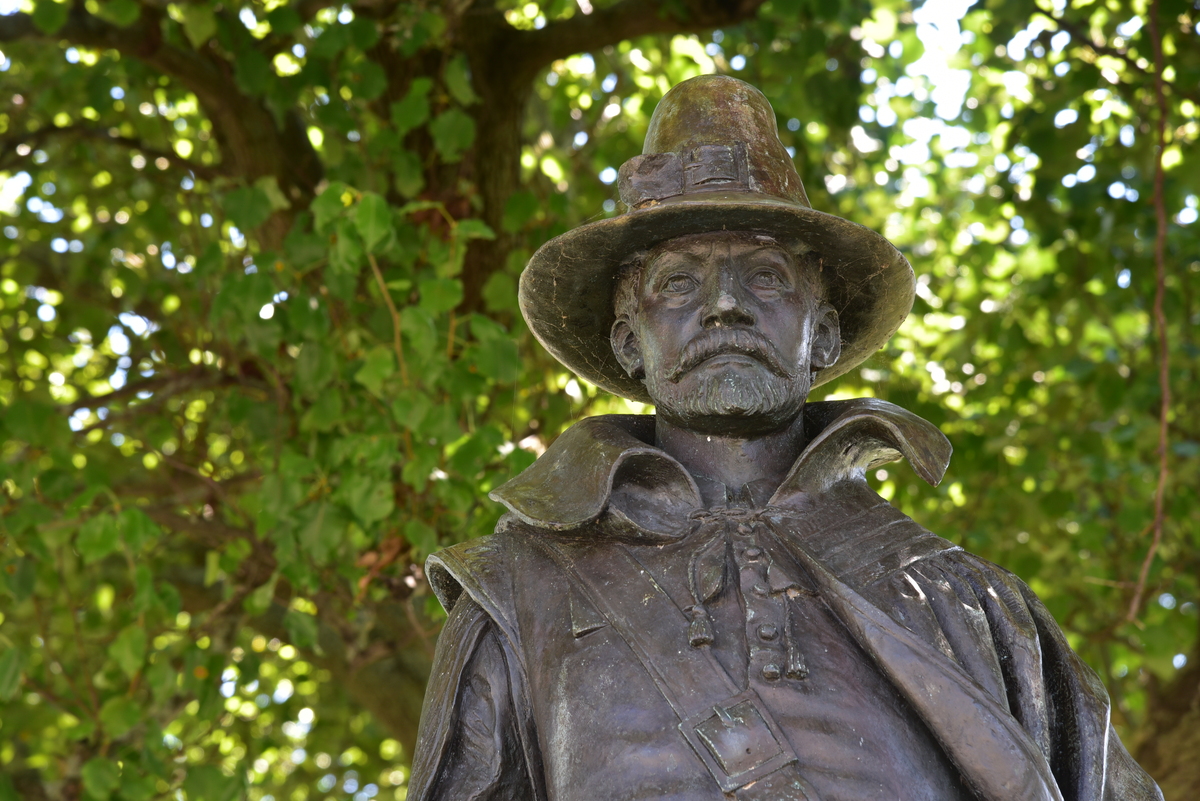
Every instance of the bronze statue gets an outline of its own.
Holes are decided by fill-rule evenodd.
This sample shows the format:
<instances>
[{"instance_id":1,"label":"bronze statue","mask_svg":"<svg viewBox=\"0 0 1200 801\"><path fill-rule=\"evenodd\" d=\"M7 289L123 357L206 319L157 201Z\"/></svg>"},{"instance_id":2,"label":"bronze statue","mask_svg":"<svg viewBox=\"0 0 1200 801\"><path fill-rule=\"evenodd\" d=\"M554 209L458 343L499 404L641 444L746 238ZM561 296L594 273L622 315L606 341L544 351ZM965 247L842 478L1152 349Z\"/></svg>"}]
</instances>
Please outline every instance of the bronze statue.
<instances>
[{"instance_id":1,"label":"bronze statue","mask_svg":"<svg viewBox=\"0 0 1200 801\"><path fill-rule=\"evenodd\" d=\"M427 575L450 616L438 644L409 790L412 801L716 800L771 801L1161 799L1159 789L1131 758L1109 725L1109 699L1099 679L1072 651L1049 613L1017 577L924 530L869 489L864 471L904 457L930 484L940 482L952 448L936 427L894 405L871 399L805 404L809 390L861 364L893 334L913 304L913 269L889 241L862 226L811 209L798 174L778 138L774 113L761 92L733 78L704 75L671 89L653 114L644 153L622 166L618 187L628 212L569 231L538 250L521 278L521 307L534 334L567 368L619 396L655 403L658 416L614 416L585 419L563 434L533 466L491 494L508 508L494 535L431 556Z\"/></svg>"}]
</instances>

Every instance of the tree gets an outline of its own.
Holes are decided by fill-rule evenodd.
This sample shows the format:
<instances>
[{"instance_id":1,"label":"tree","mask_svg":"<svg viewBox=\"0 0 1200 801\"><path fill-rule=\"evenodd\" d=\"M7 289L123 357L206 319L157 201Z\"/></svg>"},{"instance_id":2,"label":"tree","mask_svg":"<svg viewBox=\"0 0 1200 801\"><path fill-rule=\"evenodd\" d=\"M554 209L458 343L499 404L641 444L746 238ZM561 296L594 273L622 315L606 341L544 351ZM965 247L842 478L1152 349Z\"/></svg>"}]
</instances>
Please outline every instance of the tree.
<instances>
[{"instance_id":1,"label":"tree","mask_svg":"<svg viewBox=\"0 0 1200 801\"><path fill-rule=\"evenodd\" d=\"M531 462L549 440L582 415L630 408L567 375L533 342L515 307L517 274L539 243L599 213L614 215L613 170L640 149L650 111L671 84L714 69L747 78L771 98L814 206L880 229L910 255L921 287L913 316L885 351L826 391L889 398L940 424L957 447L946 484L924 489L905 466L877 471L877 489L930 528L1014 570L1033 585L1113 692L1118 726L1172 798L1196 790L1197 558L1200 431L1186 394L1196 376L1197 197L1188 182L1200 79L1196 8L1181 2L843 4L790 0L463 2L245 3L23 0L0 11L0 405L0 798L160 799L182 788L188 799L402 796L432 646L441 618L420 567L435 548L489 532L500 513L485 492Z\"/></svg>"}]
</instances>

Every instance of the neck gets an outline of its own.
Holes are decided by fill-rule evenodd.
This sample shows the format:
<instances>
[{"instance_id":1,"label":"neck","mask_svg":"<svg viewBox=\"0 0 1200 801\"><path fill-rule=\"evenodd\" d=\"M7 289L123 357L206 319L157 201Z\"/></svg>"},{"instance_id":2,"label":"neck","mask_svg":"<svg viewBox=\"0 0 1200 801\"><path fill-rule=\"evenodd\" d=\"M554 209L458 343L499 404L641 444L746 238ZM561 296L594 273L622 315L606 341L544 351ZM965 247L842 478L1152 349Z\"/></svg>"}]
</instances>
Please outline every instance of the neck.
<instances>
[{"instance_id":1,"label":"neck","mask_svg":"<svg viewBox=\"0 0 1200 801\"><path fill-rule=\"evenodd\" d=\"M692 475L708 478L737 490L754 481L769 480L771 488L778 488L804 447L802 412L786 428L761 435L744 436L736 434L709 434L683 428L671 423L659 414L656 423L656 444L685 467ZM720 500L705 497L706 504Z\"/></svg>"}]
</instances>

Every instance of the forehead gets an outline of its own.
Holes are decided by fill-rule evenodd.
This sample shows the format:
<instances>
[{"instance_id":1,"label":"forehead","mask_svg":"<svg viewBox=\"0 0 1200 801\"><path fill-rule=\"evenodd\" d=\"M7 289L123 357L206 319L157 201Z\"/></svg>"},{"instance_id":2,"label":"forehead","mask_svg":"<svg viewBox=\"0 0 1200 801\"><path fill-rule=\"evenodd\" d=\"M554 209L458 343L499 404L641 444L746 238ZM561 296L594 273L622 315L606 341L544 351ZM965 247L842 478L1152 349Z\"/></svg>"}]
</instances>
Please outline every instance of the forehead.
<instances>
[{"instance_id":1,"label":"forehead","mask_svg":"<svg viewBox=\"0 0 1200 801\"><path fill-rule=\"evenodd\" d=\"M684 266L705 271L719 268L729 261L734 264L751 262L756 263L763 262L791 273L799 279L804 273L793 254L774 238L763 234L721 231L675 238L659 244L647 254L642 272L642 284L663 270Z\"/></svg>"}]
</instances>

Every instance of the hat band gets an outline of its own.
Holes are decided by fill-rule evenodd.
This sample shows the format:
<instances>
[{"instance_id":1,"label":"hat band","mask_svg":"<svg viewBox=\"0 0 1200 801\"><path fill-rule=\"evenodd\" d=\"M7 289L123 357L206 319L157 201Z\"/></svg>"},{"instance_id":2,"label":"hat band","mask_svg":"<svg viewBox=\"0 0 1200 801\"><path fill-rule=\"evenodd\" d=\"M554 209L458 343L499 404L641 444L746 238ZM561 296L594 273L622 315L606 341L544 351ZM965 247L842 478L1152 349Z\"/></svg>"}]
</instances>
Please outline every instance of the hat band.
<instances>
[{"instance_id":1,"label":"hat band","mask_svg":"<svg viewBox=\"0 0 1200 801\"><path fill-rule=\"evenodd\" d=\"M634 210L653 205L663 200L680 195L711 191L751 191L746 143L738 142L732 145L704 145L679 153L664 153L639 155L625 162L619 170L618 187L621 201L628 207Z\"/></svg>"}]
</instances>

